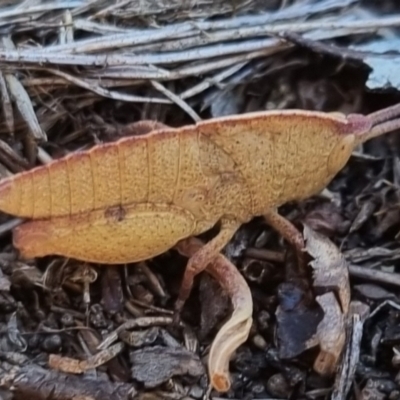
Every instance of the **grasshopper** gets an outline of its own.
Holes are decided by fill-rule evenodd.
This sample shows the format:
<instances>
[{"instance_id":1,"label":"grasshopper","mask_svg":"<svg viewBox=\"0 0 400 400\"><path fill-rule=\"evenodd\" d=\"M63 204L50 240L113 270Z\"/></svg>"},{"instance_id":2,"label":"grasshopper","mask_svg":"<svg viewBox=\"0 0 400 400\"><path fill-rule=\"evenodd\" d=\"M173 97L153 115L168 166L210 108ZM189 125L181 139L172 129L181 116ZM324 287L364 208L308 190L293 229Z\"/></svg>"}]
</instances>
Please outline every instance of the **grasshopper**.
<instances>
[{"instance_id":1,"label":"grasshopper","mask_svg":"<svg viewBox=\"0 0 400 400\"><path fill-rule=\"evenodd\" d=\"M301 234L290 222L277 213L277 208L287 202L308 198L324 189L347 162L356 146L372 138L400 128L400 104L367 115L316 112L300 110L264 111L213 119L178 128L172 128L156 122L142 121L132 125L132 130L144 134L137 136L125 137L115 142L97 145L89 150L76 152L49 163L7 178L0 182L0 211L29 220L13 230L13 243L25 258L59 255L99 264L120 264L136 262L157 256L177 245L180 241L200 234L219 224L219 233L189 258L175 306L177 314L181 310L191 291L194 277L207 267L231 239L240 226L256 216L261 216L291 244L295 247L299 260L303 257L304 242Z\"/></svg>"}]
</instances>

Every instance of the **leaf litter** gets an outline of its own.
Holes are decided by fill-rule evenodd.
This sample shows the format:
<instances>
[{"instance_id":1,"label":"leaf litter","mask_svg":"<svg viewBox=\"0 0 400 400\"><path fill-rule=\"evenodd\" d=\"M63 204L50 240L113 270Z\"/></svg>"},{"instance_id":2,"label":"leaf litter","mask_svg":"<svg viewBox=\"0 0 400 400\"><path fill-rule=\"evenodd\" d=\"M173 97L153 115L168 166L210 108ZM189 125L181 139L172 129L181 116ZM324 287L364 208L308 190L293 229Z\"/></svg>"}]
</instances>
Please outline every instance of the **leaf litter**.
<instances>
[{"instance_id":1,"label":"leaf litter","mask_svg":"<svg viewBox=\"0 0 400 400\"><path fill-rule=\"evenodd\" d=\"M287 244L274 232L257 219L244 226L225 249L226 261L240 272L250 290L243 299L235 299L209 276L202 276L182 315L185 326L176 331L172 326L171 310L186 259L174 250L136 266L126 265L116 272L55 257L21 263L11 244L9 231L21 221L0 215L0 396L23 398L34 392L37 398L177 398L201 398L209 394L206 370L210 357L233 382L227 394L211 392L211 398L249 398L336 399L399 398L398 291L400 284L398 238L400 230L398 134L393 134L360 147L346 167L320 196L282 207L281 213L304 231L309 259L307 270L296 270ZM2 123L0 127L0 172L2 177L31 168L74 151L130 134L129 123L149 118L175 127L197 120L257 110L293 108L368 113L400 101L398 67L400 10L394 0L375 2L348 0L272 2L268 6L257 0L180 2L147 0L139 2L20 2L0 7L2 37L0 79Z\"/></svg>"}]
</instances>

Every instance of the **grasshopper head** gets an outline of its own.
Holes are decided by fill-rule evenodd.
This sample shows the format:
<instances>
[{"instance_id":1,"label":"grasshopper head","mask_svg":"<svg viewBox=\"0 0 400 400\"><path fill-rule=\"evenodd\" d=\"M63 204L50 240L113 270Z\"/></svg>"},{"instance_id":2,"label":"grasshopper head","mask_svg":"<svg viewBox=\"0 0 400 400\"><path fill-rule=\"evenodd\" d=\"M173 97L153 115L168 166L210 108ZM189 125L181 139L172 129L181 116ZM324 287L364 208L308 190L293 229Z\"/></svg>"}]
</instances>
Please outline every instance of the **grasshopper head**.
<instances>
[{"instance_id":1,"label":"grasshopper head","mask_svg":"<svg viewBox=\"0 0 400 400\"><path fill-rule=\"evenodd\" d=\"M331 150L328 160L328 171L333 175L339 172L346 164L355 148L360 142L360 138L372 130L372 125L371 120L365 116L357 114L351 114L346 118L347 122L344 126Z\"/></svg>"}]
</instances>

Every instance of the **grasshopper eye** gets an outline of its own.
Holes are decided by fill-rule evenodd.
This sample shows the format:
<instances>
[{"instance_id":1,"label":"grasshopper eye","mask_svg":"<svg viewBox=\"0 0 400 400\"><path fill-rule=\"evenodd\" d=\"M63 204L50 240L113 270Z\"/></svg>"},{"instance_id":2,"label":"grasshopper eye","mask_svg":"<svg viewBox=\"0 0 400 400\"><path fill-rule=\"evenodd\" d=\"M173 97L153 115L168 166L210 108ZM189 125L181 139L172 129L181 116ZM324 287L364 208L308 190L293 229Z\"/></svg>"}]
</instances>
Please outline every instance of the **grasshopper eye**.
<instances>
[{"instance_id":1,"label":"grasshopper eye","mask_svg":"<svg viewBox=\"0 0 400 400\"><path fill-rule=\"evenodd\" d=\"M349 159L356 143L354 135L346 135L334 146L328 158L327 167L329 173L334 175L340 171L345 165Z\"/></svg>"}]
</instances>

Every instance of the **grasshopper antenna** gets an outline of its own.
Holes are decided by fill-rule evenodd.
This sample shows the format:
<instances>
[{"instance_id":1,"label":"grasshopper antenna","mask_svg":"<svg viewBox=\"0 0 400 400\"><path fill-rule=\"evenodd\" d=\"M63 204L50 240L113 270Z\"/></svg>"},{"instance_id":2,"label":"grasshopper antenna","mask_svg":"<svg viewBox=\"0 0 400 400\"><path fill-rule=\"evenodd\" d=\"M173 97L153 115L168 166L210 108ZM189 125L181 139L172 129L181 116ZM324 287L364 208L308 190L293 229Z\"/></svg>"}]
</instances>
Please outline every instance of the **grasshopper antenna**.
<instances>
[{"instance_id":1,"label":"grasshopper antenna","mask_svg":"<svg viewBox=\"0 0 400 400\"><path fill-rule=\"evenodd\" d=\"M372 124L372 129L366 132L359 137L358 143L363 143L371 139L393 131L400 129L400 103L393 106L371 113L366 116Z\"/></svg>"},{"instance_id":2,"label":"grasshopper antenna","mask_svg":"<svg viewBox=\"0 0 400 400\"><path fill-rule=\"evenodd\" d=\"M400 116L400 103L394 105L390 107L385 108L369 114L366 116L369 118L373 125L375 125L379 123L388 121L396 117Z\"/></svg>"}]
</instances>

